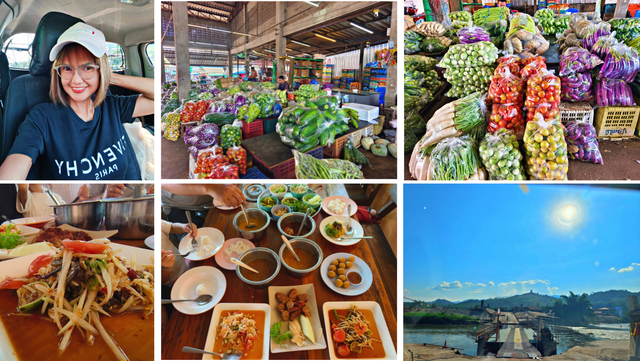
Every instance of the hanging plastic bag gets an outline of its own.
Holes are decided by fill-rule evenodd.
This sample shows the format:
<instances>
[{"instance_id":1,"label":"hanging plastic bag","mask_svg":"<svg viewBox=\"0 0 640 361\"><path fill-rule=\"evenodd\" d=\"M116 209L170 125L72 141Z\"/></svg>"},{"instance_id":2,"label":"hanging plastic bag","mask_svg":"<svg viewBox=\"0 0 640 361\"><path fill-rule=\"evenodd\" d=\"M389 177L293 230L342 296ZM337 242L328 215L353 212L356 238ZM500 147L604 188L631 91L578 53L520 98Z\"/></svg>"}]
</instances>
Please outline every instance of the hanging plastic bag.
<instances>
[{"instance_id":1,"label":"hanging plastic bag","mask_svg":"<svg viewBox=\"0 0 640 361\"><path fill-rule=\"evenodd\" d=\"M245 149L239 146L235 146L229 148L226 153L226 154L229 159L231 164L237 165L239 169L239 173L243 175L246 174L247 162L247 154Z\"/></svg>"},{"instance_id":2,"label":"hanging plastic bag","mask_svg":"<svg viewBox=\"0 0 640 361\"><path fill-rule=\"evenodd\" d=\"M591 124L587 123L589 115L583 122L575 122L571 121L566 123L566 131L565 138L567 143L567 147L569 155L572 159L599 164L603 164L603 160L596 137L597 136L595 128Z\"/></svg>"},{"instance_id":3,"label":"hanging plastic bag","mask_svg":"<svg viewBox=\"0 0 640 361\"><path fill-rule=\"evenodd\" d=\"M532 180L567 180L568 164L567 146L564 136L563 125L559 120L545 121L542 114L537 114L536 119L527 123L524 136L524 145L526 150L527 170Z\"/></svg>"},{"instance_id":4,"label":"hanging plastic bag","mask_svg":"<svg viewBox=\"0 0 640 361\"><path fill-rule=\"evenodd\" d=\"M519 144L515 134L510 130L502 128L492 134L488 132L479 146L479 153L483 164L491 180L516 180L520 181L525 179L525 172L521 162L523 157L519 150Z\"/></svg>"},{"instance_id":5,"label":"hanging plastic bag","mask_svg":"<svg viewBox=\"0 0 640 361\"><path fill-rule=\"evenodd\" d=\"M239 120L235 120L233 124L228 124L223 126L221 132L221 144L224 152L231 147L236 146L240 146L242 138L242 131L241 133L242 124Z\"/></svg>"}]
</instances>

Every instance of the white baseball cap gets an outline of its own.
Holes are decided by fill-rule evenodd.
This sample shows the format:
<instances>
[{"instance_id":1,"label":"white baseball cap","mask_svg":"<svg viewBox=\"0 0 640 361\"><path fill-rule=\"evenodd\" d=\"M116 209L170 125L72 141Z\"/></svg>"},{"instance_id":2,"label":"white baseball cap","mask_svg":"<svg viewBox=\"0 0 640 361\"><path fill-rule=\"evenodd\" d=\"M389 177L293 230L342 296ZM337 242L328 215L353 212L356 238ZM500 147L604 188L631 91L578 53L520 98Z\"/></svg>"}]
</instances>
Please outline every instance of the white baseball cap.
<instances>
[{"instance_id":1,"label":"white baseball cap","mask_svg":"<svg viewBox=\"0 0 640 361\"><path fill-rule=\"evenodd\" d=\"M105 37L103 33L97 29L91 26L81 22L79 22L67 29L58 39L57 43L50 52L50 61L54 61L61 50L68 44L73 43L77 43L83 46L92 53L95 57L99 58L106 53L107 49L106 44Z\"/></svg>"}]
</instances>

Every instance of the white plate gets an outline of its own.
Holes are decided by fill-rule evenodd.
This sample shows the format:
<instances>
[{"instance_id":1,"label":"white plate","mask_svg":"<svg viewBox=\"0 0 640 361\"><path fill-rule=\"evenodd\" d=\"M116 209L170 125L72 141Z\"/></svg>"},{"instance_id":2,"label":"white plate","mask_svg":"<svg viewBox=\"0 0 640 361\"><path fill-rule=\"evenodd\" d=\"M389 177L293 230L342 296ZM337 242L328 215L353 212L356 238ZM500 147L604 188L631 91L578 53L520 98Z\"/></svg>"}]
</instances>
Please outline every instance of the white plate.
<instances>
[{"instance_id":1,"label":"white plate","mask_svg":"<svg viewBox=\"0 0 640 361\"><path fill-rule=\"evenodd\" d=\"M155 245L154 242L154 235L150 235L152 236L147 237L144 242L146 246L153 250Z\"/></svg>"},{"instance_id":2,"label":"white plate","mask_svg":"<svg viewBox=\"0 0 640 361\"><path fill-rule=\"evenodd\" d=\"M350 216L353 216L357 211L357 207L356 203L352 200L346 197L340 196L329 196L331 197L324 198L322 202L322 209L328 214L332 216L347 216L348 205L351 204L351 212ZM329 211L328 206L329 202L335 199L338 199L346 203L344 210L342 214L337 214L333 212Z\"/></svg>"},{"instance_id":3,"label":"white plate","mask_svg":"<svg viewBox=\"0 0 640 361\"><path fill-rule=\"evenodd\" d=\"M32 243L35 238L35 237L40 231L40 229L32 227L22 224L16 224L16 229L20 231L21 231L21 235L25 238L25 243L29 244ZM9 224L9 222L5 222L1 224L4 225Z\"/></svg>"},{"instance_id":4,"label":"white plate","mask_svg":"<svg viewBox=\"0 0 640 361\"><path fill-rule=\"evenodd\" d=\"M0 262L0 281L8 277L19 277L28 274L28 267L33 260L39 256L49 252L41 252L11 260ZM117 255L129 261L135 252L137 264L152 264L151 258L153 258L153 251L143 249L119 244L110 244L114 250L122 249ZM7 361L18 361L12 346L8 338L7 331L0 321L0 360Z\"/></svg>"},{"instance_id":5,"label":"white plate","mask_svg":"<svg viewBox=\"0 0 640 361\"><path fill-rule=\"evenodd\" d=\"M226 206L223 202L219 201L216 199L214 199L213 204L215 207L221 210L231 210L235 209L239 207L239 205L235 207Z\"/></svg>"},{"instance_id":6,"label":"white plate","mask_svg":"<svg viewBox=\"0 0 640 361\"><path fill-rule=\"evenodd\" d=\"M370 310L373 315L375 324L379 332L381 341L385 352L385 357L379 359L395 360L398 358L387 326L380 306L378 303L371 301L358 301L356 302L326 302L323 306L323 312L325 325L325 329L327 333L327 337L331 339L331 324L329 318L328 311L335 309L347 309L354 305L361 309ZM330 359L334 360L338 359L343 360L349 360L345 358L339 358L336 356L332 341L329 347ZM374 345L378 345L377 341ZM361 360L356 358L353 360Z\"/></svg>"},{"instance_id":7,"label":"white plate","mask_svg":"<svg viewBox=\"0 0 640 361\"><path fill-rule=\"evenodd\" d=\"M232 253L232 255L228 255L223 251L231 245L241 241L251 249L257 247L251 241L241 238L233 238L224 242L224 243L220 251L216 253L215 258L216 262L221 268L229 270L235 270L236 266L235 264L231 262L230 257L239 258L239 255Z\"/></svg>"},{"instance_id":8,"label":"white plate","mask_svg":"<svg viewBox=\"0 0 640 361\"><path fill-rule=\"evenodd\" d=\"M269 343L270 327L271 323L270 318L270 309L268 304L262 303L219 303L214 309L209 330L207 335L205 347L205 351L212 351L215 343L215 339L216 329L221 313L225 311L234 311L238 310L247 311L265 311L265 323L264 328L261 333L263 338L263 352L261 360L268 360L269 356ZM218 360L218 357L214 358L210 355L203 355L203 360Z\"/></svg>"},{"instance_id":9,"label":"white plate","mask_svg":"<svg viewBox=\"0 0 640 361\"><path fill-rule=\"evenodd\" d=\"M268 291L269 293L269 303L271 310L271 325L282 320L281 314L277 308L279 301L275 298L276 293L280 292L286 295L294 288L298 291L298 294L306 294L309 299L307 305L311 311L311 315L309 318L316 340L316 344L311 343L307 338L305 346L300 347L289 340L282 343L280 345L286 344L286 347L279 347L272 339L271 344L271 353L279 353L299 351L325 349L327 345L322 329L313 284L302 284L304 285L286 286L270 286ZM288 330L288 322L283 322L282 330Z\"/></svg>"},{"instance_id":10,"label":"white plate","mask_svg":"<svg viewBox=\"0 0 640 361\"><path fill-rule=\"evenodd\" d=\"M193 299L197 298L196 288L200 285L204 285L205 294L213 296L212 301L204 305L200 306L193 302L173 303L174 308L183 314L192 315L200 314L210 310L221 300L225 293L227 284L224 276L221 271L216 268L208 266L201 266L190 269L179 277L172 288L171 295L171 299L176 300Z\"/></svg>"},{"instance_id":11,"label":"white plate","mask_svg":"<svg viewBox=\"0 0 640 361\"><path fill-rule=\"evenodd\" d=\"M219 230L215 228L209 227L204 227L199 229L198 230L198 239L202 236L208 236L211 241L211 246L213 247L213 251L202 256L199 255L198 252L192 252L184 258L195 261L199 261L207 259L213 257L216 253L220 251L224 243L225 239L223 233ZM181 254L183 254L191 250L191 244L192 238L190 234L186 234L181 240L179 246L179 250ZM201 244L200 247L204 247ZM200 243L200 240L197 241Z\"/></svg>"},{"instance_id":12,"label":"white plate","mask_svg":"<svg viewBox=\"0 0 640 361\"><path fill-rule=\"evenodd\" d=\"M118 230L95 231L91 231L85 230L71 226L67 224L64 224L57 227L63 230L78 232L77 231L85 232L86 233L94 239L108 238L112 237L118 233Z\"/></svg>"},{"instance_id":13,"label":"white plate","mask_svg":"<svg viewBox=\"0 0 640 361\"><path fill-rule=\"evenodd\" d=\"M362 294L368 290L372 284L372 273L370 269L364 261L358 257L348 253L336 253L326 257L320 267L320 272L322 279L329 288L338 293L347 296L356 296ZM347 288L344 288L335 286L335 278L331 279L327 274L329 265L335 259L343 257L346 259L351 256L355 257L352 268L348 269L347 272L352 271L357 271L362 276L362 280L361 284Z\"/></svg>"},{"instance_id":14,"label":"white plate","mask_svg":"<svg viewBox=\"0 0 640 361\"><path fill-rule=\"evenodd\" d=\"M320 225L320 231L323 237L330 242L340 246L350 246L356 244L362 240L361 238L347 240L345 241L338 241L337 238L334 238L326 234L325 229L328 224L336 220L344 222L345 228L348 221L348 217L344 216L332 216L324 219L323 220ZM351 218L351 226L353 230L353 234L348 237L360 237L364 236L364 232L362 226L358 222Z\"/></svg>"},{"instance_id":15,"label":"white plate","mask_svg":"<svg viewBox=\"0 0 640 361\"><path fill-rule=\"evenodd\" d=\"M47 223L56 219L52 216L40 216L38 217L34 217L20 218L12 220L13 223L18 224L22 224L31 226L35 228L41 228Z\"/></svg>"}]
</instances>

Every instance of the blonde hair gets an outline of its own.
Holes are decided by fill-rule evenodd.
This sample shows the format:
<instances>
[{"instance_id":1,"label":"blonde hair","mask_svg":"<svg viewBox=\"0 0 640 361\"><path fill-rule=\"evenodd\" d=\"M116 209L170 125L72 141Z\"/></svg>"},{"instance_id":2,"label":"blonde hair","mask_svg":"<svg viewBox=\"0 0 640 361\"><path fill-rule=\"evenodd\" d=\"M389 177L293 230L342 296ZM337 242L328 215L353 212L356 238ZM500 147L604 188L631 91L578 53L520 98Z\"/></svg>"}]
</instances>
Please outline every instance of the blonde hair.
<instances>
[{"instance_id":1,"label":"blonde hair","mask_svg":"<svg viewBox=\"0 0 640 361\"><path fill-rule=\"evenodd\" d=\"M81 48L87 50L83 46L77 43L72 43L65 46L58 54L52 65L51 72L50 97L54 104L61 104L65 106L69 106L68 99L68 95L64 90L61 83L61 79L55 69L56 66L63 65L63 59L65 59L66 55L72 51ZM102 57L98 58L94 57L94 61L99 67L99 83L98 88L95 94L94 107L98 107L104 100L106 96L111 80L111 70L108 58L105 53Z\"/></svg>"}]
</instances>

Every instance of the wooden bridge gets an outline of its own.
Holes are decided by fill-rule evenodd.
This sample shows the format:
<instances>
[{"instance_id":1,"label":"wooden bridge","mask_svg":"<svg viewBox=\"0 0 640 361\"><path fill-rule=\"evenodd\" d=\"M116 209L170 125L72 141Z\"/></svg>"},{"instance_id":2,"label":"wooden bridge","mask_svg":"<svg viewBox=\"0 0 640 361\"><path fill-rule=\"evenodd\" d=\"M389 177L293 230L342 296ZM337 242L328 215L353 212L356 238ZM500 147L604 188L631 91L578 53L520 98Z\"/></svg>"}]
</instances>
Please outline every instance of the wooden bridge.
<instances>
[{"instance_id":1,"label":"wooden bridge","mask_svg":"<svg viewBox=\"0 0 640 361\"><path fill-rule=\"evenodd\" d=\"M534 347L533 347L529 341L529 337L523 328L519 327L512 327L506 339L496 356L498 358L530 359L540 357L542 356L540 352Z\"/></svg>"}]
</instances>

